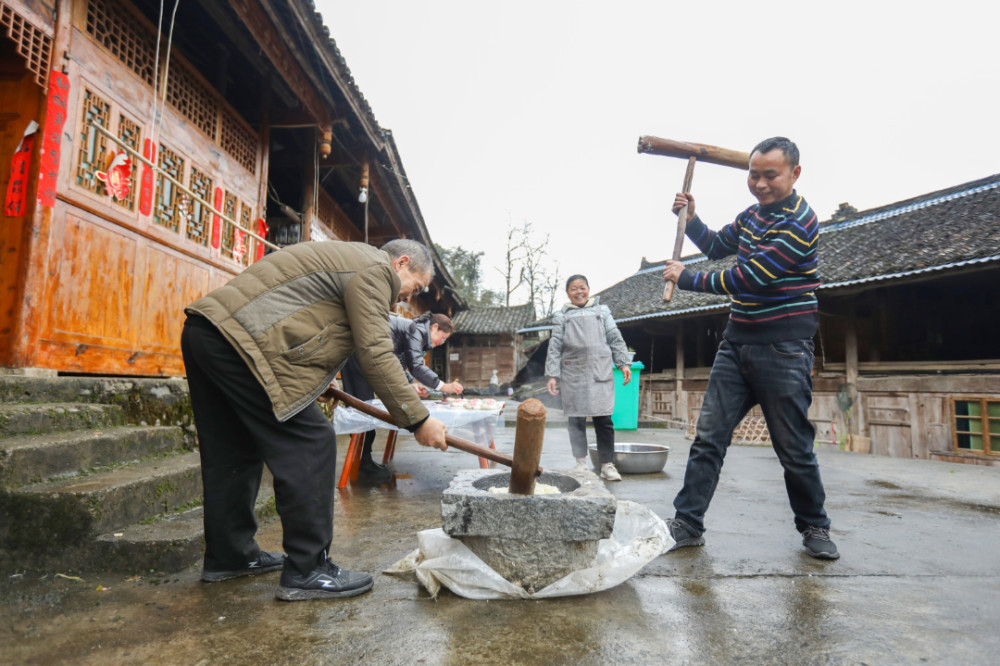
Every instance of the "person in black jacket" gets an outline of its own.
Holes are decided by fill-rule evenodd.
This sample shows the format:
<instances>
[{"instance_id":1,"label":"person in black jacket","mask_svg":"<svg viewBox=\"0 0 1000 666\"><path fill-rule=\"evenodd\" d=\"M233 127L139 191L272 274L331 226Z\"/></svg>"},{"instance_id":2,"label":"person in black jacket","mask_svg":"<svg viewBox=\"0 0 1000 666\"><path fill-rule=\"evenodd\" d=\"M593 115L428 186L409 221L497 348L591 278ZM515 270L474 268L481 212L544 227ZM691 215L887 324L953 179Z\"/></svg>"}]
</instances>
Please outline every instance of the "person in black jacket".
<instances>
[{"instance_id":1,"label":"person in black jacket","mask_svg":"<svg viewBox=\"0 0 1000 666\"><path fill-rule=\"evenodd\" d=\"M426 397L428 392L421 384L435 391L459 394L465 389L459 382L444 383L424 362L424 353L444 343L455 330L451 319L445 315L436 313L427 313L412 320L399 316L390 316L390 325L395 353L407 375L419 395ZM341 372L344 391L362 400L371 400L376 396L361 372L356 355L351 355ZM359 476L368 480L379 481L388 480L390 474L385 465L376 463L372 457L372 450L375 437L375 429L364 433Z\"/></svg>"}]
</instances>

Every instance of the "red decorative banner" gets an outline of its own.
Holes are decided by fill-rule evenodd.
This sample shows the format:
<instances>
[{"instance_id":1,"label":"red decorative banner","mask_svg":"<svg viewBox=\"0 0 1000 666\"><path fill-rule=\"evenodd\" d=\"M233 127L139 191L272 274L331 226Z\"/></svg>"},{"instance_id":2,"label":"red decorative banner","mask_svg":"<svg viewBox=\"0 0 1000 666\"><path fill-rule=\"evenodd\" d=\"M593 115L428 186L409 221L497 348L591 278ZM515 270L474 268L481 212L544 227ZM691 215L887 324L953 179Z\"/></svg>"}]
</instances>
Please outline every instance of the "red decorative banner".
<instances>
[{"instance_id":1,"label":"red decorative banner","mask_svg":"<svg viewBox=\"0 0 1000 666\"><path fill-rule=\"evenodd\" d=\"M141 215L150 215L152 208L153 192L154 184L152 167L143 162L141 171L139 208ZM156 151L151 139L144 139L143 154L144 158L155 163L156 157L155 155Z\"/></svg>"},{"instance_id":2,"label":"red decorative banner","mask_svg":"<svg viewBox=\"0 0 1000 666\"><path fill-rule=\"evenodd\" d=\"M107 191L112 195L114 199L120 201L126 199L131 191L131 181L130 177L132 164L127 154L123 151L115 155L106 172L97 171L95 175L97 179L103 182Z\"/></svg>"},{"instance_id":3,"label":"red decorative banner","mask_svg":"<svg viewBox=\"0 0 1000 666\"><path fill-rule=\"evenodd\" d=\"M269 227L263 218L257 220L257 232L260 237L265 238L268 232ZM263 256L266 248L263 242L257 240L255 260L256 261L260 260Z\"/></svg>"},{"instance_id":4,"label":"red decorative banner","mask_svg":"<svg viewBox=\"0 0 1000 666\"><path fill-rule=\"evenodd\" d=\"M63 126L66 121L70 86L68 75L53 69L50 74L50 79L46 107L45 125L42 140L42 148L40 157L38 199L41 205L52 207L55 203L57 178L60 158L60 142Z\"/></svg>"},{"instance_id":5,"label":"red decorative banner","mask_svg":"<svg viewBox=\"0 0 1000 666\"><path fill-rule=\"evenodd\" d=\"M211 246L215 249L220 248L221 236L221 220L218 214L213 213L212 219ZM222 209L223 201L223 191L220 187L216 187L214 191L213 208L217 211Z\"/></svg>"},{"instance_id":6,"label":"red decorative banner","mask_svg":"<svg viewBox=\"0 0 1000 666\"><path fill-rule=\"evenodd\" d=\"M34 133L37 129L36 121L31 121L21 141L12 158L10 179L8 185L4 207L5 217L18 217L24 214L24 204L26 197L27 181L32 149L34 142Z\"/></svg>"}]
</instances>

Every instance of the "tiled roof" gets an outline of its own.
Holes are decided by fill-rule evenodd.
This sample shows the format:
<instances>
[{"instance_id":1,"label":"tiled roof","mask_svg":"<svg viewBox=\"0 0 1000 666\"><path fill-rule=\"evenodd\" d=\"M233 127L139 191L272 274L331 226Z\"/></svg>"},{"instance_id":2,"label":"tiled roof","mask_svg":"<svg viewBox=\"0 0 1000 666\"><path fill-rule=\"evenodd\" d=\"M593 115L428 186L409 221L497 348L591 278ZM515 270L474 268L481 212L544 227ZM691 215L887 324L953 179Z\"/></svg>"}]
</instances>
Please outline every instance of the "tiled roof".
<instances>
[{"instance_id":1,"label":"tiled roof","mask_svg":"<svg viewBox=\"0 0 1000 666\"><path fill-rule=\"evenodd\" d=\"M823 223L820 228L819 272L823 283L818 295L822 304L823 295L847 286L868 282L893 280L925 272L953 270L979 263L1000 262L1000 173L986 178ZM608 305L617 322L728 309L729 298L722 296L676 289L669 303L662 303L664 261L649 262L644 259L638 272L600 293L601 303ZM682 259L695 271L718 271L733 265L734 257L712 261L699 254ZM551 320L543 320L529 325L551 324Z\"/></svg>"},{"instance_id":2,"label":"tiled roof","mask_svg":"<svg viewBox=\"0 0 1000 666\"><path fill-rule=\"evenodd\" d=\"M475 307L457 313L453 318L456 334L490 334L511 333L523 327L534 319L535 315L533 304L507 307Z\"/></svg>"}]
</instances>

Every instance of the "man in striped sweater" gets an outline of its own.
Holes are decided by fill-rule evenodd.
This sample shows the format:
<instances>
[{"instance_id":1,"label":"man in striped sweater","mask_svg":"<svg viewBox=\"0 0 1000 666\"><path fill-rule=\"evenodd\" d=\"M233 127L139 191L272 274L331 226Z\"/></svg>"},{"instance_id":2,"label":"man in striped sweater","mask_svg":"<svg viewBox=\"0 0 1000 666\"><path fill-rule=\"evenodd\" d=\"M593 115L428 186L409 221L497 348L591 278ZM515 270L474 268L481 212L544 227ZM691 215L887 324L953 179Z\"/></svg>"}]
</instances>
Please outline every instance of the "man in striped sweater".
<instances>
[{"instance_id":1,"label":"man in striped sweater","mask_svg":"<svg viewBox=\"0 0 1000 666\"><path fill-rule=\"evenodd\" d=\"M693 272L677 261L668 261L662 275L681 289L728 295L731 300L730 318L714 362L686 468L683 487L674 500L675 518L667 522L677 547L704 545L704 516L714 494L734 429L753 406L761 405L775 451L784 469L785 484L797 530L801 533L806 553L819 559L836 559L840 556L829 536L830 521L824 509L825 494L813 445L816 430L807 417L812 395L813 338L819 322L815 291L820 284L817 268L818 217L793 187L801 171L797 146L785 137L774 137L757 144L750 156L748 187L759 203L743 211L730 225L715 233L695 215L695 199L689 194L678 194L672 207L675 214L688 205L687 234L710 260L736 254L735 266L719 272Z\"/></svg>"}]
</instances>

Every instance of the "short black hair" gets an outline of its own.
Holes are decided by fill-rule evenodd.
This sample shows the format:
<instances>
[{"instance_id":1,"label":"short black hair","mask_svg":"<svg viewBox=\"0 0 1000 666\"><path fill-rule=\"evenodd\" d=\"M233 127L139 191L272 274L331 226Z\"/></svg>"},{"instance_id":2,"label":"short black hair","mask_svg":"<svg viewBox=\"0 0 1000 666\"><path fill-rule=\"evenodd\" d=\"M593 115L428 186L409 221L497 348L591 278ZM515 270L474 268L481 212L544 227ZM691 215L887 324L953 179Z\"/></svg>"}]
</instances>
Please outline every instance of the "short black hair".
<instances>
[{"instance_id":1,"label":"short black hair","mask_svg":"<svg viewBox=\"0 0 1000 666\"><path fill-rule=\"evenodd\" d=\"M751 156L756 152L763 154L775 149L780 149L785 156L789 164L793 168L799 164L799 151L795 143L785 137L778 136L766 139L757 144L751 152Z\"/></svg>"},{"instance_id":2,"label":"short black hair","mask_svg":"<svg viewBox=\"0 0 1000 666\"><path fill-rule=\"evenodd\" d=\"M569 277L567 280L565 290L566 288L567 292L570 285L574 280L582 279L589 288L589 282L585 276L581 274L577 274Z\"/></svg>"}]
</instances>

